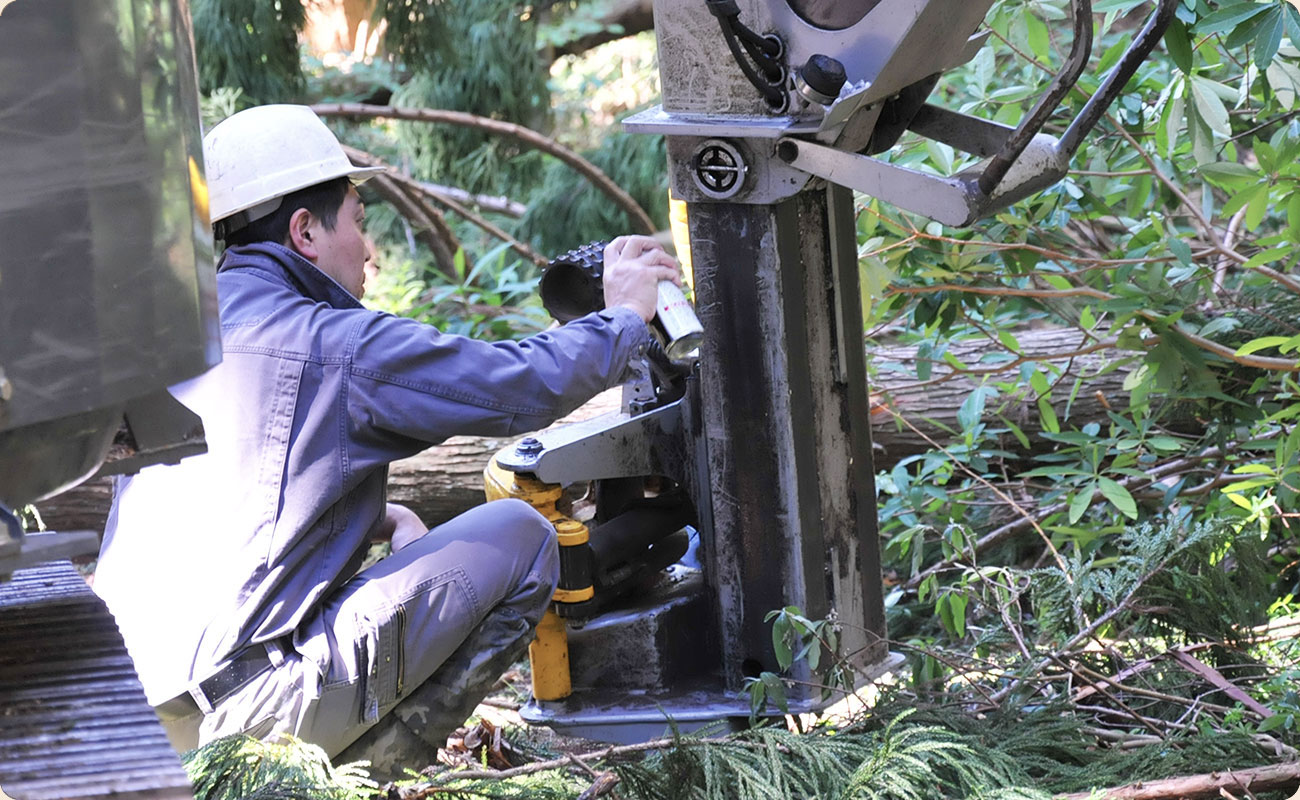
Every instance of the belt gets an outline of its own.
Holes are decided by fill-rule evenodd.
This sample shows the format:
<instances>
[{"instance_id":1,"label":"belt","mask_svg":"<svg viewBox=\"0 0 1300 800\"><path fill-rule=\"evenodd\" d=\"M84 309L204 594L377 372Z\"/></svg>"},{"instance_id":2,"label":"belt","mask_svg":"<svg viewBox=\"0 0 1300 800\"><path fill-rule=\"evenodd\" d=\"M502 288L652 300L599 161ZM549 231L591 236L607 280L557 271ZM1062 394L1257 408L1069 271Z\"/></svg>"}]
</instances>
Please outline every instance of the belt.
<instances>
[{"instance_id":1,"label":"belt","mask_svg":"<svg viewBox=\"0 0 1300 800\"><path fill-rule=\"evenodd\" d=\"M273 668L273 664L265 645L253 645L239 653L216 672L187 691L155 707L159 714L167 718L178 718L198 712L208 713L217 705L258 676Z\"/></svg>"},{"instance_id":2,"label":"belt","mask_svg":"<svg viewBox=\"0 0 1300 800\"><path fill-rule=\"evenodd\" d=\"M254 678L273 667L265 645L253 645L237 655L211 676L197 684L190 692L201 708L205 700L211 709L241 688Z\"/></svg>"}]
</instances>

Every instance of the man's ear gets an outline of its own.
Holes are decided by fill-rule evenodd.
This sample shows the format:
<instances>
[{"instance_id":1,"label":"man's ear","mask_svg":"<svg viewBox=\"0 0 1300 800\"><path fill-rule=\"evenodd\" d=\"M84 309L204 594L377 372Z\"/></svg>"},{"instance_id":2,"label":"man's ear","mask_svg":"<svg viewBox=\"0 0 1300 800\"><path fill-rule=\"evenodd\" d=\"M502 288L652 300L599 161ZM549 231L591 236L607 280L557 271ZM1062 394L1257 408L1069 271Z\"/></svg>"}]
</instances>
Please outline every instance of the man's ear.
<instances>
[{"instance_id":1,"label":"man's ear","mask_svg":"<svg viewBox=\"0 0 1300 800\"><path fill-rule=\"evenodd\" d=\"M314 263L318 259L319 252L313 238L312 231L315 227L316 220L310 211L304 208L299 208L291 216L288 228L289 246L304 258Z\"/></svg>"}]
</instances>

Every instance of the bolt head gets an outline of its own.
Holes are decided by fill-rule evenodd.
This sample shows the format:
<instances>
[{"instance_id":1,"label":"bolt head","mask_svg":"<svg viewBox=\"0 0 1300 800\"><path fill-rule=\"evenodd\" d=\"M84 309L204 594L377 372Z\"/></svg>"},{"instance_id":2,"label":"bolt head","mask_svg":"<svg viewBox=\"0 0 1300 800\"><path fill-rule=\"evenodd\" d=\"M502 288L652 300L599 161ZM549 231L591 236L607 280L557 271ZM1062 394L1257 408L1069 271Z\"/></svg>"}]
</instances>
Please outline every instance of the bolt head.
<instances>
[{"instance_id":1,"label":"bolt head","mask_svg":"<svg viewBox=\"0 0 1300 800\"><path fill-rule=\"evenodd\" d=\"M537 439L533 437L526 437L520 441L516 447L516 454L522 456L535 456L541 453L544 448L541 442Z\"/></svg>"}]
</instances>

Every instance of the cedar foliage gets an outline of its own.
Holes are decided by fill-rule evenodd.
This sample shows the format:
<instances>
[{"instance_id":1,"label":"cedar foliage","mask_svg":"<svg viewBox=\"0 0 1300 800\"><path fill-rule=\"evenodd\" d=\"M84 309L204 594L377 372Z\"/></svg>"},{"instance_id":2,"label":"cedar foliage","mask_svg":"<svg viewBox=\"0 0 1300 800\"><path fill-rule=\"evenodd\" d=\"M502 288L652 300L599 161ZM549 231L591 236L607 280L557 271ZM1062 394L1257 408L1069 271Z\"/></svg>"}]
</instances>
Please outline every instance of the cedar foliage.
<instances>
[{"instance_id":1,"label":"cedar foliage","mask_svg":"<svg viewBox=\"0 0 1300 800\"><path fill-rule=\"evenodd\" d=\"M360 800L371 796L377 785L367 777L364 763L333 766L322 749L291 736L284 736L274 741L263 741L244 735L236 734L217 739L182 756L182 762L192 782L196 800Z\"/></svg>"},{"instance_id":2,"label":"cedar foliage","mask_svg":"<svg viewBox=\"0 0 1300 800\"><path fill-rule=\"evenodd\" d=\"M298 38L305 21L305 7L300 1L268 2L264 0L195 0L191 6L200 89L206 94L222 87L240 88L249 105L289 101L298 97L304 88L304 78L300 65Z\"/></svg>"}]
</instances>

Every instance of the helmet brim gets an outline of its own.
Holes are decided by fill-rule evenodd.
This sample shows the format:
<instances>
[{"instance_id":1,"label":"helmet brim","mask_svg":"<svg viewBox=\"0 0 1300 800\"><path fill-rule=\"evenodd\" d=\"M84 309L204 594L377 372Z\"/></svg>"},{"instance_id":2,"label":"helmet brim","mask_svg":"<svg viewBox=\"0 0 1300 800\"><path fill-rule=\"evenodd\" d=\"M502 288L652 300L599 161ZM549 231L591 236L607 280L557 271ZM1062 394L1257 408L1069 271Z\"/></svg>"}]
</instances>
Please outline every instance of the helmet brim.
<instances>
[{"instance_id":1,"label":"helmet brim","mask_svg":"<svg viewBox=\"0 0 1300 800\"><path fill-rule=\"evenodd\" d=\"M371 178L389 171L387 167L359 167L354 170L348 172L347 175L353 185L360 185Z\"/></svg>"}]
</instances>

